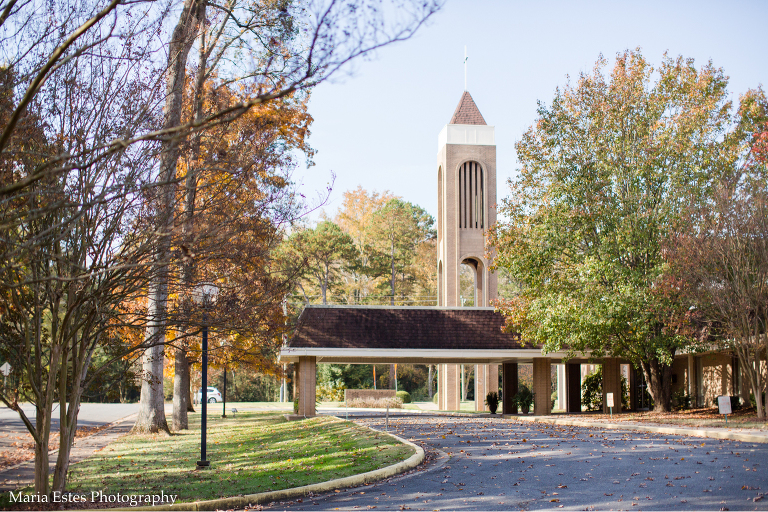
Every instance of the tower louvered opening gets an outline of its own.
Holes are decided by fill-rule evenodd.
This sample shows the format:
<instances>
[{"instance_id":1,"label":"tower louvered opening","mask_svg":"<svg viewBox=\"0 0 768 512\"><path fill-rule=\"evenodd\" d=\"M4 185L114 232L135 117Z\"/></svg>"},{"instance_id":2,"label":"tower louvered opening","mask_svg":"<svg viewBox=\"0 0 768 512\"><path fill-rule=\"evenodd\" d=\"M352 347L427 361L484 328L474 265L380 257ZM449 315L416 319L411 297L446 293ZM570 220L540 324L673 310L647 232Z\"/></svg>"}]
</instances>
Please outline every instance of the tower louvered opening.
<instances>
[{"instance_id":1,"label":"tower louvered opening","mask_svg":"<svg viewBox=\"0 0 768 512\"><path fill-rule=\"evenodd\" d=\"M484 229L484 215L485 209L483 168L476 162L470 161L464 163L459 169L459 192L460 208L459 227L463 229Z\"/></svg>"}]
</instances>

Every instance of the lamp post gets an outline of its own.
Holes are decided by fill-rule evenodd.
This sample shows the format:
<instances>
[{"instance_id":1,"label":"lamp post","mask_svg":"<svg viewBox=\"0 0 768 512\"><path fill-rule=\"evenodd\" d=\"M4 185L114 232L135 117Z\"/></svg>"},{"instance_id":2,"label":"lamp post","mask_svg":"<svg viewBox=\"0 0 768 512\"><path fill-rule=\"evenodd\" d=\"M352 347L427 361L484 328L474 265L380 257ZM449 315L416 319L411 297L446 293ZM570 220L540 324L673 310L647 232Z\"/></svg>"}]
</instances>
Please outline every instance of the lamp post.
<instances>
[{"instance_id":1,"label":"lamp post","mask_svg":"<svg viewBox=\"0 0 768 512\"><path fill-rule=\"evenodd\" d=\"M211 464L206 458L206 445L207 441L206 437L207 423L207 381L208 359L208 318L207 313L208 309L214 301L219 289L215 284L209 283L203 283L195 287L192 297L194 302L202 307L203 311L202 350L202 365L201 416L201 460L197 461L197 468L207 468Z\"/></svg>"}]
</instances>

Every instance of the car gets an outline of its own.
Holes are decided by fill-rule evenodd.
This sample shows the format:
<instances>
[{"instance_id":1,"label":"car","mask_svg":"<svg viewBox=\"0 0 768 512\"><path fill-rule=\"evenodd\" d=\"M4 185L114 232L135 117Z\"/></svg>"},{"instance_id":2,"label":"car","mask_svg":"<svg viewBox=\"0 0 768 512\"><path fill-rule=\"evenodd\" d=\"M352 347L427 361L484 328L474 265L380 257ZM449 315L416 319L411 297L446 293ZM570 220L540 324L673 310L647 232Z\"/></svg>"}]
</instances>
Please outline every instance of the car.
<instances>
[{"instance_id":1,"label":"car","mask_svg":"<svg viewBox=\"0 0 768 512\"><path fill-rule=\"evenodd\" d=\"M214 387L207 387L207 399L208 403L216 403L222 400L222 396L218 389ZM201 403L202 399L202 389L200 389L195 395L194 399L196 403Z\"/></svg>"}]
</instances>

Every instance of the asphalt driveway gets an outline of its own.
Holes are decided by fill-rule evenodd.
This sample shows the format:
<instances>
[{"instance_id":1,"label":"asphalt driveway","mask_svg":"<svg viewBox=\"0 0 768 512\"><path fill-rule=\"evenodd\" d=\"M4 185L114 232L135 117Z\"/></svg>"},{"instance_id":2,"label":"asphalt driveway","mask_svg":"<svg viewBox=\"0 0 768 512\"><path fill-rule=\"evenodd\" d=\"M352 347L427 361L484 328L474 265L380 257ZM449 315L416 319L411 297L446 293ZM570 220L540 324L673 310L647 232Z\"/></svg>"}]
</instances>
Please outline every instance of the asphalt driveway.
<instances>
[{"instance_id":1,"label":"asphalt driveway","mask_svg":"<svg viewBox=\"0 0 768 512\"><path fill-rule=\"evenodd\" d=\"M268 510L518 510L541 509L604 510L768 510L768 457L768 445L680 436L523 423L495 418L420 416L390 418L390 431L423 446L431 460L414 472L372 485L286 502L270 504ZM383 417L367 415L354 420L376 429L384 430Z\"/></svg>"}]
</instances>

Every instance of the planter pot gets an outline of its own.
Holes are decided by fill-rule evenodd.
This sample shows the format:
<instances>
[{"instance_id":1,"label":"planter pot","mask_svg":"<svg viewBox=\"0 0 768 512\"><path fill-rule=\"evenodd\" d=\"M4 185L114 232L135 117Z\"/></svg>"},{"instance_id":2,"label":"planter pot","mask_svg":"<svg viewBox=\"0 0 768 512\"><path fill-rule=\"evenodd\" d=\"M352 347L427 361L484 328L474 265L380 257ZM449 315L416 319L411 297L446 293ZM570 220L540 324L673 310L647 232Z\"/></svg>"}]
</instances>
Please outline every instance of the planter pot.
<instances>
[{"instance_id":1,"label":"planter pot","mask_svg":"<svg viewBox=\"0 0 768 512\"><path fill-rule=\"evenodd\" d=\"M521 410L523 414L529 414L530 408L530 406L521 406Z\"/></svg>"}]
</instances>

